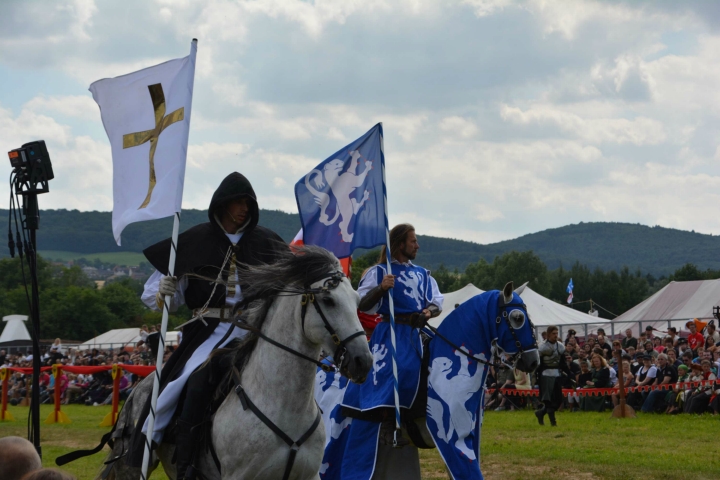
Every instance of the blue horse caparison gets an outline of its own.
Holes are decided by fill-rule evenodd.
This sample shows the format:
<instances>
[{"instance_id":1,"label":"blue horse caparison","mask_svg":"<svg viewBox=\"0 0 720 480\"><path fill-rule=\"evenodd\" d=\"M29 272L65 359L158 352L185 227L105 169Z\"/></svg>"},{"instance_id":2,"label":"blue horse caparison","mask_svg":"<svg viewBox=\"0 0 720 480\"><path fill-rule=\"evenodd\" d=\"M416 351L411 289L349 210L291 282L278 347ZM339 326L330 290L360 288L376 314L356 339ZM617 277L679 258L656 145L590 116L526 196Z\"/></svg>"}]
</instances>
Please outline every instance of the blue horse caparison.
<instances>
[{"instance_id":1,"label":"blue horse caparison","mask_svg":"<svg viewBox=\"0 0 720 480\"><path fill-rule=\"evenodd\" d=\"M454 478L482 479L479 457L481 428L483 417L483 401L488 368L485 362L492 362L500 353L517 358L515 366L524 371L534 371L539 359L533 327L521 298L512 292L512 284L508 284L503 292L496 290L477 295L459 306L443 320L429 344L429 365L426 427L447 466ZM316 398L323 408L327 434L325 454L320 472L321 478L337 480L383 478L383 473L376 470L378 446L379 423L350 418L342 415L339 403L348 389L357 388L343 379L334 378L336 374L322 372L316 382Z\"/></svg>"}]
</instances>

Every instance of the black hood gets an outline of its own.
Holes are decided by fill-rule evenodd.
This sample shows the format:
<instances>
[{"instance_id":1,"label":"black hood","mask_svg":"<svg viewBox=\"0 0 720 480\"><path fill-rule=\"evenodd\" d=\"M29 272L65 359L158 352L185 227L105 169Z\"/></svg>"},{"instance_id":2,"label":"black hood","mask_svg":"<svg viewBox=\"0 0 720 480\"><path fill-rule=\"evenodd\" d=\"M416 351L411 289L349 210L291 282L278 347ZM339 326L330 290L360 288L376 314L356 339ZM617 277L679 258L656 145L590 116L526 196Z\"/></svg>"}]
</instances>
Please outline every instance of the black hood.
<instances>
[{"instance_id":1,"label":"black hood","mask_svg":"<svg viewBox=\"0 0 720 480\"><path fill-rule=\"evenodd\" d=\"M250 221L245 230L251 230L258 224L259 218L259 210L256 195L248 179L238 172L233 172L227 176L213 194L208 211L208 216L211 224L220 228L215 217L217 214L218 220L221 216L219 210L224 203L244 197L248 199Z\"/></svg>"}]
</instances>

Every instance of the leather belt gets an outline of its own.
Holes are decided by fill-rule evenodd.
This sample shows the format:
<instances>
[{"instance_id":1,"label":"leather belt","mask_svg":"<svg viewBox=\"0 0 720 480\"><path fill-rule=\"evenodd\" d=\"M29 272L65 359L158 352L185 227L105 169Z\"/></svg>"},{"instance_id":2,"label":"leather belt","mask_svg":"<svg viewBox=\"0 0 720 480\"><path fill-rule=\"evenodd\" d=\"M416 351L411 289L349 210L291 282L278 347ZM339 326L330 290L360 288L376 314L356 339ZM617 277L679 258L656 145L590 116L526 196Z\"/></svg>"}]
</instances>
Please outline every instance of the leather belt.
<instances>
[{"instance_id":1,"label":"leather belt","mask_svg":"<svg viewBox=\"0 0 720 480\"><path fill-rule=\"evenodd\" d=\"M412 314L395 314L394 318L396 324L411 325L412 323ZM390 323L390 315L382 315L382 323Z\"/></svg>"},{"instance_id":2,"label":"leather belt","mask_svg":"<svg viewBox=\"0 0 720 480\"><path fill-rule=\"evenodd\" d=\"M208 318L215 318L223 320L228 319L232 316L232 308L208 308L203 310L199 309L194 309L192 313L193 314L193 318L202 316Z\"/></svg>"}]
</instances>

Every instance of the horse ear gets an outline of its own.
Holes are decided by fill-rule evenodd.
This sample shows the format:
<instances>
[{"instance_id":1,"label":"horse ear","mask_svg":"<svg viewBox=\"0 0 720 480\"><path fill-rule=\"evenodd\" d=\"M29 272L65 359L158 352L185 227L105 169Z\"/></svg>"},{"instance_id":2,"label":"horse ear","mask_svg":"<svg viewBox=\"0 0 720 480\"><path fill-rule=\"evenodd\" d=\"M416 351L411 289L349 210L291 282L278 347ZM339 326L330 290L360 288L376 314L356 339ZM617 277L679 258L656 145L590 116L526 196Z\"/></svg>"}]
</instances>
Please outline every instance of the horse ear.
<instances>
[{"instance_id":1,"label":"horse ear","mask_svg":"<svg viewBox=\"0 0 720 480\"><path fill-rule=\"evenodd\" d=\"M512 281L510 281L504 286L503 291L504 300L506 304L511 302L513 298L513 296L514 286Z\"/></svg>"}]
</instances>

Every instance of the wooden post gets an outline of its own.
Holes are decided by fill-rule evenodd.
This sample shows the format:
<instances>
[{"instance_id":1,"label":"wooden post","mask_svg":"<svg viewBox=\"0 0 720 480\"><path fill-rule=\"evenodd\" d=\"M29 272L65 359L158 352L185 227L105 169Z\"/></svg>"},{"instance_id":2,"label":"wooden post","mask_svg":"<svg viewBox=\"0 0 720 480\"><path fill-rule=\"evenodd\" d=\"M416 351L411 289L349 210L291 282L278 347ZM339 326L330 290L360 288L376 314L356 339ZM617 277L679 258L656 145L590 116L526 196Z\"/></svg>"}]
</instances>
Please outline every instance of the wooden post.
<instances>
[{"instance_id":1,"label":"wooden post","mask_svg":"<svg viewBox=\"0 0 720 480\"><path fill-rule=\"evenodd\" d=\"M48 424L59 423L71 423L71 421L64 412L61 411L61 389L60 378L62 374L62 364L54 364L52 367L52 373L55 379L54 390L54 409L44 423Z\"/></svg>"},{"instance_id":2,"label":"wooden post","mask_svg":"<svg viewBox=\"0 0 720 480\"><path fill-rule=\"evenodd\" d=\"M5 367L0 370L0 379L2 382L2 391L0 411L0 421L13 421L15 420L11 413L7 411L7 407L9 383L9 379L10 373Z\"/></svg>"},{"instance_id":3,"label":"wooden post","mask_svg":"<svg viewBox=\"0 0 720 480\"><path fill-rule=\"evenodd\" d=\"M614 408L612 413L612 417L619 418L635 418L636 416L634 409L630 406L626 404L626 399L624 383L624 375L622 361L622 355L621 350L617 350L615 354L618 367L619 389L618 395L619 397L619 405Z\"/></svg>"},{"instance_id":4,"label":"wooden post","mask_svg":"<svg viewBox=\"0 0 720 480\"><path fill-rule=\"evenodd\" d=\"M117 422L119 399L119 384L122 374L122 370L117 364L113 364L112 371L113 384L112 403L112 411L106 415L99 426L112 426Z\"/></svg>"}]
</instances>

